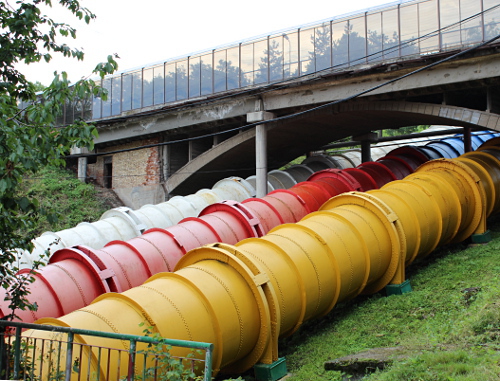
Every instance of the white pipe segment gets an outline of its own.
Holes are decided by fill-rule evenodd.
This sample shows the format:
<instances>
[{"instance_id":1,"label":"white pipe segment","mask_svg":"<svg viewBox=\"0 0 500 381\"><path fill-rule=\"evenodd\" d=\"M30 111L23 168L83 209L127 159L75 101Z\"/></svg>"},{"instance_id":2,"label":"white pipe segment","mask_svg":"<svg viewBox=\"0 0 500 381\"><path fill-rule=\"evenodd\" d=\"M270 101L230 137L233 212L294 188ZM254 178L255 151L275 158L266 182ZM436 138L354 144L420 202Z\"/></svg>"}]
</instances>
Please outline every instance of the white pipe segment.
<instances>
[{"instance_id":1,"label":"white pipe segment","mask_svg":"<svg viewBox=\"0 0 500 381\"><path fill-rule=\"evenodd\" d=\"M231 200L235 201L240 202L248 198L255 197L256 191L255 189L248 181L238 177L231 177L218 181L211 189L220 196L224 200Z\"/></svg>"},{"instance_id":2,"label":"white pipe segment","mask_svg":"<svg viewBox=\"0 0 500 381\"><path fill-rule=\"evenodd\" d=\"M176 224L183 219L189 217L196 217L208 205L228 199L239 201L255 196L255 191L252 185L244 179L237 177L231 177L220 181L211 189L202 189L194 194L187 196L176 196L169 200L155 205L145 205L135 211L127 207L114 208L105 212L98 221L90 223L83 222L74 227L56 232L46 232L33 240L34 250L30 253L21 250L17 250L19 268L29 268L33 266L34 261L45 259L44 253L48 250L50 254L60 249L77 245L84 245L98 250L110 242L116 240L127 241L142 234L148 228L165 228Z\"/></svg>"},{"instance_id":3,"label":"white pipe segment","mask_svg":"<svg viewBox=\"0 0 500 381\"><path fill-rule=\"evenodd\" d=\"M254 189L256 186L256 175L253 175L246 178L246 180ZM269 180L269 173L268 175L268 179L267 183L268 193L275 190L274 186L273 186Z\"/></svg>"},{"instance_id":4,"label":"white pipe segment","mask_svg":"<svg viewBox=\"0 0 500 381\"><path fill-rule=\"evenodd\" d=\"M284 172L286 172L290 174L295 180L298 183L305 181L311 176L314 172L311 168L305 165L299 164L295 164L284 170Z\"/></svg>"},{"instance_id":5,"label":"white pipe segment","mask_svg":"<svg viewBox=\"0 0 500 381\"><path fill-rule=\"evenodd\" d=\"M289 173L284 171L278 170L273 170L268 173L268 180L272 185L274 189L287 189L297 184L297 182L293 176Z\"/></svg>"}]
</instances>

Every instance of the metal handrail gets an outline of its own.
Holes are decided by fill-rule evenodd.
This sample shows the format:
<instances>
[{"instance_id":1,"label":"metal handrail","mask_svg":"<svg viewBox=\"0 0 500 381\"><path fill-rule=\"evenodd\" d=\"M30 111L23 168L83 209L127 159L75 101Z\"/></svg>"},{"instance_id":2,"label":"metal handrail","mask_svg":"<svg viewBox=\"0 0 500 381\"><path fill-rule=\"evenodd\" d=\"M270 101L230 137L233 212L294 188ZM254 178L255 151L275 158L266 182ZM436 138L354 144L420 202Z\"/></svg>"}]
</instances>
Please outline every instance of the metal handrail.
<instances>
[{"instance_id":1,"label":"metal handrail","mask_svg":"<svg viewBox=\"0 0 500 381\"><path fill-rule=\"evenodd\" d=\"M137 353L137 343L139 342L152 345L157 344L186 348L197 350L203 350L205 353L205 359L197 361L204 361L203 381L207 381L211 380L212 372L212 365L214 345L209 343L163 338L159 340L152 337L90 330L28 323L5 321L0 319L0 332L4 334L4 339L0 341L0 371L4 370L9 365L4 363L6 359L4 356L6 352L5 334L9 331L9 327L15 328L15 339L13 351L14 353L14 366L13 379L18 379L20 375L22 331L27 329L62 333L67 333L66 363L64 367L65 379L66 381L70 380L72 367L74 336L79 335L92 336L127 341L130 343L129 351L130 357L128 368L127 380L134 380L135 356Z\"/></svg>"}]
</instances>

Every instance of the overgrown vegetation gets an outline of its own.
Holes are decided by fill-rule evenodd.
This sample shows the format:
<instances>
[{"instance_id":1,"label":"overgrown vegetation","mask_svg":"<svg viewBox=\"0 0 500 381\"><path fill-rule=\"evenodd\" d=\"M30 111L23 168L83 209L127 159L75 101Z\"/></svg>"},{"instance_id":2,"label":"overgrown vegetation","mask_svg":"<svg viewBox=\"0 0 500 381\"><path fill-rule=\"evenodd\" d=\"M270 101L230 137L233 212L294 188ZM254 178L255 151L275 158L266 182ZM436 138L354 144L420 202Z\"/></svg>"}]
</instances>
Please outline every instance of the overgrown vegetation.
<instances>
[{"instance_id":1,"label":"overgrown vegetation","mask_svg":"<svg viewBox=\"0 0 500 381\"><path fill-rule=\"evenodd\" d=\"M103 200L97 197L97 192L93 185L83 183L76 178L75 174L66 169L53 167L45 167L32 177L24 178L20 192L29 197L37 199L41 207L45 208L49 208L55 207L56 214L51 225L46 216L41 216L33 227L24 233L30 236L35 237L46 231L52 230L57 231L73 227L82 221L91 222L97 221L104 212L109 209Z\"/></svg>"},{"instance_id":2,"label":"overgrown vegetation","mask_svg":"<svg viewBox=\"0 0 500 381\"><path fill-rule=\"evenodd\" d=\"M88 24L96 16L76 0L42 0L30 1L20 0L8 3L0 1L0 120L0 253L0 286L7 290L7 296L13 311L17 308L36 308L25 300L27 281L15 276L16 249L32 250L31 236L25 233L32 230L40 216L44 216L50 223L54 218L52 208L40 206L36 199L19 193L19 188L23 178L33 175L48 165L59 166L64 164L64 159L72 147L86 147L92 149L97 132L96 127L79 119L66 126L58 126L57 119L64 111L65 105L74 104L82 108L84 103L95 96L106 97L106 93L92 80L83 79L71 84L66 72L54 73L53 81L38 94L39 87L28 80L25 74L18 70L18 63L33 65L41 61L50 62L54 54L83 61L84 52L68 45L76 36L76 30L68 24L50 17L52 6L67 10L67 18L74 20L82 20ZM98 64L92 73L103 77L114 72L117 68L116 57L109 55L106 62ZM9 319L15 316L14 312L2 318Z\"/></svg>"},{"instance_id":3,"label":"overgrown vegetation","mask_svg":"<svg viewBox=\"0 0 500 381\"><path fill-rule=\"evenodd\" d=\"M318 321L308 322L293 336L280 342L280 355L286 357L288 369L293 375L289 381L312 380L342 380L344 375L339 372L324 370L324 362L372 348L401 346L410 353L406 359L396 360L392 366L365 377L367 381L491 381L500 379L500 263L497 258L500 247L500 217L490 223L494 239L486 245L467 248L463 245L450 246L432 254L425 260L410 267L409 271L413 292L400 296L385 297L381 294L357 298L337 307L326 317Z\"/></svg>"},{"instance_id":4,"label":"overgrown vegetation","mask_svg":"<svg viewBox=\"0 0 500 381\"><path fill-rule=\"evenodd\" d=\"M158 342L155 344L148 344L147 349L139 351L138 354L146 359L154 359L149 366L142 370L142 374L135 375L135 379L142 381L150 380L161 381L199 381L203 380L203 376L197 376L195 372L199 373L200 369L195 365L192 370L190 365L192 365L190 360L194 359L196 354L202 354L201 350L193 350L183 359L172 356L171 353L172 347L164 343L163 338L155 331L154 327L148 327L143 330L144 336L152 338ZM144 322L139 325L144 327Z\"/></svg>"}]
</instances>

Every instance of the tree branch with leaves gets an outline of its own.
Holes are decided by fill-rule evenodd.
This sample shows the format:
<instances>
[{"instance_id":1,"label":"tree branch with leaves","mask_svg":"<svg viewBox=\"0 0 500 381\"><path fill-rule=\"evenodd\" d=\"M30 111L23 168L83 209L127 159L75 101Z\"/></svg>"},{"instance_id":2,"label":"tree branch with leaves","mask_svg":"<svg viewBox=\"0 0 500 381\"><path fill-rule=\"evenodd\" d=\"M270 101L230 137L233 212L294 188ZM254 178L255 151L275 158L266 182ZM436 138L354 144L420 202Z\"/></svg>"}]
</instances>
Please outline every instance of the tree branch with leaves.
<instances>
[{"instance_id":1,"label":"tree branch with leaves","mask_svg":"<svg viewBox=\"0 0 500 381\"><path fill-rule=\"evenodd\" d=\"M19 0L14 3L0 0L0 212L0 285L7 290L12 312L4 318L14 318L16 308L37 308L26 301L27 287L31 277L15 277L17 259L15 249L32 250L31 237L25 234L36 222L41 215L47 216L49 221L55 221L57 217L55 210L41 207L36 199L18 194L19 187L25 176L34 174L44 166L52 165L59 166L64 164L64 159L72 147L82 147L93 148L93 141L97 134L95 126L78 119L70 125L58 126L55 121L62 114L65 104L72 102L82 102L96 96L106 97L105 91L88 78L71 83L65 72L55 73L51 84L42 91L37 93L37 86L29 81L23 73L17 69L20 63L34 65L43 60L49 63L56 54L72 59L84 60L84 52L69 46L63 41L77 36L76 30L68 24L56 22L41 11L54 6L66 8L75 18L89 24L96 16L76 0L61 0L53 2L49 0ZM92 73L103 77L117 70L116 56L108 56L106 62L98 64Z\"/></svg>"}]
</instances>

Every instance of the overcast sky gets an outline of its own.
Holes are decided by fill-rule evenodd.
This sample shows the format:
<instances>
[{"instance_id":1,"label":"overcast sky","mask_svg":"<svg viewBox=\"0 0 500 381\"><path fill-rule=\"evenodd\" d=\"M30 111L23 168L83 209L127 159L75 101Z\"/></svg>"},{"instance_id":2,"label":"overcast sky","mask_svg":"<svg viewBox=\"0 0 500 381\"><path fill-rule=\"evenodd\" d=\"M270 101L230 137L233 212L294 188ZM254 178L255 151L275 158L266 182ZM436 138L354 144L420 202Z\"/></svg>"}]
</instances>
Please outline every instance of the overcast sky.
<instances>
[{"instance_id":1,"label":"overcast sky","mask_svg":"<svg viewBox=\"0 0 500 381\"><path fill-rule=\"evenodd\" d=\"M19 67L31 81L39 81L46 85L50 83L55 70L68 72L70 78L74 81L84 76L89 76L97 63L105 60L107 55L115 53L119 55L119 71L124 71L200 51L270 33L276 31L314 22L392 2L387 0L320 0L298 1L264 0L241 1L233 0L187 0L181 1L155 0L81 0L80 4L88 8L98 17L88 25L74 21L69 14L58 11L56 4L50 14L56 21L65 22L77 28L77 40L67 41L70 46L81 48L85 51L85 61L81 64L74 59L62 58L54 59L51 64L42 63Z\"/></svg>"}]
</instances>

